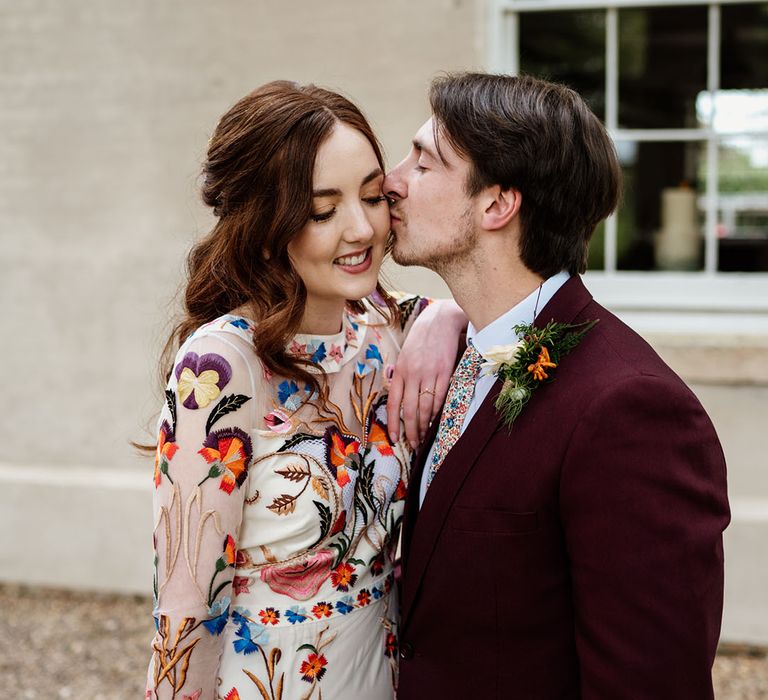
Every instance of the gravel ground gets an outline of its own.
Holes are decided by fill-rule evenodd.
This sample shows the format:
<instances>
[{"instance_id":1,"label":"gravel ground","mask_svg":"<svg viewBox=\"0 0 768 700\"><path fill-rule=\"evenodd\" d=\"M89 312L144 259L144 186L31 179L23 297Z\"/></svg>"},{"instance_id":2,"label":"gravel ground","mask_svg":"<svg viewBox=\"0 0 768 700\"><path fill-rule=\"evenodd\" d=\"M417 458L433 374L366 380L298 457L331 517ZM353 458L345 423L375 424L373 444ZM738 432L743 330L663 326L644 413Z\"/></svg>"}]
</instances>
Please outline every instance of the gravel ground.
<instances>
[{"instance_id":1,"label":"gravel ground","mask_svg":"<svg viewBox=\"0 0 768 700\"><path fill-rule=\"evenodd\" d=\"M150 614L151 599L140 596L118 596L0 585L0 700L54 700L70 698L81 700L142 700L153 625ZM715 663L714 674L717 700L768 700L768 649L754 649L743 647L722 648Z\"/></svg>"}]
</instances>

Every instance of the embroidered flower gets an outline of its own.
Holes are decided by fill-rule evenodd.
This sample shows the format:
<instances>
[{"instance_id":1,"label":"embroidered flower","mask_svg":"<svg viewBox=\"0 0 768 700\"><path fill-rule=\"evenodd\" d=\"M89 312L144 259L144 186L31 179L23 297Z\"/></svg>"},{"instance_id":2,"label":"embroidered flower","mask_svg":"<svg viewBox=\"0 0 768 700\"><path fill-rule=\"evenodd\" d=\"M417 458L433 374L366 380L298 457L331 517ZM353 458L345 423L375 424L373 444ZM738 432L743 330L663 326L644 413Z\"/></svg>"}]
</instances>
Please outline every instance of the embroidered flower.
<instances>
[{"instance_id":1,"label":"embroidered flower","mask_svg":"<svg viewBox=\"0 0 768 700\"><path fill-rule=\"evenodd\" d=\"M345 332L345 338L348 343L353 344L357 342L358 338L359 324L354 322L350 322L350 325L346 327Z\"/></svg>"},{"instance_id":2,"label":"embroidered flower","mask_svg":"<svg viewBox=\"0 0 768 700\"><path fill-rule=\"evenodd\" d=\"M233 427L213 431L207 435L203 443L204 447L199 452L210 466L207 478L222 477L219 488L227 493L231 494L235 486L240 487L247 478L247 472L252 454L252 445L250 437L240 428Z\"/></svg>"},{"instance_id":3,"label":"embroidered flower","mask_svg":"<svg viewBox=\"0 0 768 700\"><path fill-rule=\"evenodd\" d=\"M269 640L269 636L266 627L253 622L241 615L233 614L233 620L240 625L235 634L237 638L233 642L233 646L236 652L248 655L256 651L267 644Z\"/></svg>"},{"instance_id":4,"label":"embroidered flower","mask_svg":"<svg viewBox=\"0 0 768 700\"><path fill-rule=\"evenodd\" d=\"M276 565L263 568L260 573L260 577L274 592L289 596L296 600L307 600L315 595L330 575L334 554L328 550L321 550L299 562L288 565Z\"/></svg>"},{"instance_id":5,"label":"embroidered flower","mask_svg":"<svg viewBox=\"0 0 768 700\"><path fill-rule=\"evenodd\" d=\"M384 554L385 553L381 552L375 556L369 563L371 574L375 576L380 575L384 570Z\"/></svg>"},{"instance_id":6,"label":"embroidered flower","mask_svg":"<svg viewBox=\"0 0 768 700\"><path fill-rule=\"evenodd\" d=\"M348 472L349 468L358 471L361 460L359 453L360 444L354 437L344 435L334 427L329 427L324 434L328 456L327 461L335 471L335 476L338 486L343 487L350 483L351 479Z\"/></svg>"},{"instance_id":7,"label":"embroidered flower","mask_svg":"<svg viewBox=\"0 0 768 700\"><path fill-rule=\"evenodd\" d=\"M372 595L375 600L379 600L384 594L383 590L377 586L372 586L371 591Z\"/></svg>"},{"instance_id":8,"label":"embroidered flower","mask_svg":"<svg viewBox=\"0 0 768 700\"><path fill-rule=\"evenodd\" d=\"M390 632L386 635L385 650L385 656L393 658L396 658L397 655L398 643L396 635Z\"/></svg>"},{"instance_id":9,"label":"embroidered flower","mask_svg":"<svg viewBox=\"0 0 768 700\"><path fill-rule=\"evenodd\" d=\"M343 357L343 348L340 346L332 343L329 351L328 352L328 357L333 360L338 364L341 364Z\"/></svg>"},{"instance_id":10,"label":"embroidered flower","mask_svg":"<svg viewBox=\"0 0 768 700\"><path fill-rule=\"evenodd\" d=\"M288 351L290 354L298 357L305 358L309 355L307 344L302 344L295 340L293 340L290 345Z\"/></svg>"},{"instance_id":11,"label":"embroidered flower","mask_svg":"<svg viewBox=\"0 0 768 700\"><path fill-rule=\"evenodd\" d=\"M224 357L214 353L210 353L200 356L194 352L188 352L174 370L177 381L177 391L183 405L189 409L204 408L217 398L231 378L232 373L231 366Z\"/></svg>"},{"instance_id":12,"label":"embroidered flower","mask_svg":"<svg viewBox=\"0 0 768 700\"><path fill-rule=\"evenodd\" d=\"M289 432L293 426L289 415L280 409L275 409L269 413L264 417L264 421L268 429L273 432L281 434Z\"/></svg>"},{"instance_id":13,"label":"embroidered flower","mask_svg":"<svg viewBox=\"0 0 768 700\"><path fill-rule=\"evenodd\" d=\"M364 362L357 362L355 374L359 377L363 377L375 370L381 369L383 366L383 360L380 351L376 345L370 344L366 349Z\"/></svg>"},{"instance_id":14,"label":"embroidered flower","mask_svg":"<svg viewBox=\"0 0 768 700\"><path fill-rule=\"evenodd\" d=\"M259 611L259 616L262 624L266 625L270 624L274 626L278 624L280 617L280 612L271 606Z\"/></svg>"},{"instance_id":15,"label":"embroidered flower","mask_svg":"<svg viewBox=\"0 0 768 700\"><path fill-rule=\"evenodd\" d=\"M333 611L332 607L329 603L325 602L318 602L312 609L312 614L318 619L325 617L330 617Z\"/></svg>"},{"instance_id":16,"label":"embroidered flower","mask_svg":"<svg viewBox=\"0 0 768 700\"><path fill-rule=\"evenodd\" d=\"M244 593L250 593L249 587L253 580L249 577L235 576L233 579L233 590L236 595ZM239 557L239 551L236 556L236 561Z\"/></svg>"},{"instance_id":17,"label":"embroidered flower","mask_svg":"<svg viewBox=\"0 0 768 700\"><path fill-rule=\"evenodd\" d=\"M300 671L302 680L312 683L322 679L326 672L327 661L325 655L314 653L310 653L305 661L301 662Z\"/></svg>"},{"instance_id":18,"label":"embroidered flower","mask_svg":"<svg viewBox=\"0 0 768 700\"><path fill-rule=\"evenodd\" d=\"M336 602L335 606L338 612L343 615L347 614L354 609L354 603L351 596L346 596L340 600Z\"/></svg>"},{"instance_id":19,"label":"embroidered flower","mask_svg":"<svg viewBox=\"0 0 768 700\"><path fill-rule=\"evenodd\" d=\"M210 634L216 636L220 635L226 625L229 614L230 598L225 596L213 603L208 610L209 619L203 621L203 625Z\"/></svg>"},{"instance_id":20,"label":"embroidered flower","mask_svg":"<svg viewBox=\"0 0 768 700\"><path fill-rule=\"evenodd\" d=\"M154 482L156 489L160 485L163 474L168 475L168 468L169 462L178 450L178 446L175 442L175 436L169 423L163 419L159 431L155 460L154 477Z\"/></svg>"},{"instance_id":21,"label":"embroidered flower","mask_svg":"<svg viewBox=\"0 0 768 700\"><path fill-rule=\"evenodd\" d=\"M355 568L350 564L345 561L337 566L331 574L331 583L338 591L348 591L350 587L356 583L358 576L355 572Z\"/></svg>"},{"instance_id":22,"label":"embroidered flower","mask_svg":"<svg viewBox=\"0 0 768 700\"><path fill-rule=\"evenodd\" d=\"M202 688L200 688L190 695L188 694L183 695L182 700L200 700L202 693ZM239 696L235 696L232 700L239 700Z\"/></svg>"},{"instance_id":23,"label":"embroidered flower","mask_svg":"<svg viewBox=\"0 0 768 700\"><path fill-rule=\"evenodd\" d=\"M238 690L234 687L224 696L224 700L241 700L240 697Z\"/></svg>"},{"instance_id":24,"label":"embroidered flower","mask_svg":"<svg viewBox=\"0 0 768 700\"><path fill-rule=\"evenodd\" d=\"M308 352L311 352L310 360L315 363L319 363L323 361L327 354L325 344L324 342L320 342L316 348L314 345L308 347Z\"/></svg>"},{"instance_id":25,"label":"embroidered flower","mask_svg":"<svg viewBox=\"0 0 768 700\"><path fill-rule=\"evenodd\" d=\"M302 391L294 380L285 380L278 385L278 400L281 406L285 407L288 411L295 411L299 409L304 401L310 400L314 397L314 393L310 394L311 390L311 386L306 386Z\"/></svg>"},{"instance_id":26,"label":"embroidered flower","mask_svg":"<svg viewBox=\"0 0 768 700\"><path fill-rule=\"evenodd\" d=\"M222 555L217 559L215 567L217 572L220 572L224 570L229 566L235 565L236 557L236 544L234 538L230 535L226 535L224 542Z\"/></svg>"},{"instance_id":27,"label":"embroidered flower","mask_svg":"<svg viewBox=\"0 0 768 700\"><path fill-rule=\"evenodd\" d=\"M294 624L303 622L309 618L305 609L305 608L297 606L293 606L284 612L287 620L293 625Z\"/></svg>"},{"instance_id":28,"label":"embroidered flower","mask_svg":"<svg viewBox=\"0 0 768 700\"><path fill-rule=\"evenodd\" d=\"M360 590L357 596L357 603L358 607L364 607L368 605L371 601L370 592L365 588Z\"/></svg>"},{"instance_id":29,"label":"embroidered flower","mask_svg":"<svg viewBox=\"0 0 768 700\"><path fill-rule=\"evenodd\" d=\"M229 321L230 324L240 329L245 330L251 330L251 326L246 319L241 318L237 318L234 320Z\"/></svg>"}]
</instances>

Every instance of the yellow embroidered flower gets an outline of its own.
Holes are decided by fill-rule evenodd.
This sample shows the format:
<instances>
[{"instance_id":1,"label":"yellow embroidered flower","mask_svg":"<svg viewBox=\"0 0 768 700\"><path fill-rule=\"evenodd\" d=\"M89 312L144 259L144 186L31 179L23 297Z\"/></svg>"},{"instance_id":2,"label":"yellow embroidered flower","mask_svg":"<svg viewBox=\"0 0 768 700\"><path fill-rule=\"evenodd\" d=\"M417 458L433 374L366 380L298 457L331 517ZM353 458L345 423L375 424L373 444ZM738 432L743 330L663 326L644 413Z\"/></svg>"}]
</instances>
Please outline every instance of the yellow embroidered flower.
<instances>
[{"instance_id":1,"label":"yellow embroidered flower","mask_svg":"<svg viewBox=\"0 0 768 700\"><path fill-rule=\"evenodd\" d=\"M217 398L231 377L231 367L225 359L217 354L211 353L200 356L193 352L188 352L174 370L177 380L177 391L182 404L187 408L191 409L204 408Z\"/></svg>"}]
</instances>

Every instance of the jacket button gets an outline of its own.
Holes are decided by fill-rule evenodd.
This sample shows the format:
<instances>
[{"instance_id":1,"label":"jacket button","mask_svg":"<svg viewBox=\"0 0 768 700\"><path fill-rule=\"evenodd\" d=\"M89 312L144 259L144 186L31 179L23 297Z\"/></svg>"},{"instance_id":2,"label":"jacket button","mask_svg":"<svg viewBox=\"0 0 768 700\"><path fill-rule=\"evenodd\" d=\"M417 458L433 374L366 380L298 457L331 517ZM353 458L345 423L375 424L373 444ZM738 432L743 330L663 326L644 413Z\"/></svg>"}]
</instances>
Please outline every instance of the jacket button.
<instances>
[{"instance_id":1,"label":"jacket button","mask_svg":"<svg viewBox=\"0 0 768 700\"><path fill-rule=\"evenodd\" d=\"M403 642L400 647L400 655L401 659L405 660L409 660L413 659L414 655L414 649L412 644L408 642Z\"/></svg>"}]
</instances>

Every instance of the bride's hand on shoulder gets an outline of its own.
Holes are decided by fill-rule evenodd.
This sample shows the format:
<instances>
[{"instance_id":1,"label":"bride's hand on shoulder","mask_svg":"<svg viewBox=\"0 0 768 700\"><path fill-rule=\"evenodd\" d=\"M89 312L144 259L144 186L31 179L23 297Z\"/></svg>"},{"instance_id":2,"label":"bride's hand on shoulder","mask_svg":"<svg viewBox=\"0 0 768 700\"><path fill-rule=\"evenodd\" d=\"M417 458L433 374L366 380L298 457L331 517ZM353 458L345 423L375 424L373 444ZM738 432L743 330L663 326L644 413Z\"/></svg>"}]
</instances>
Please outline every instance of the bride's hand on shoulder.
<instances>
[{"instance_id":1,"label":"bride's hand on shoulder","mask_svg":"<svg viewBox=\"0 0 768 700\"><path fill-rule=\"evenodd\" d=\"M390 386L387 408L388 431L391 440L395 442L399 439L401 407L406 438L414 450L423 439L431 421L435 419L443 404L456 361L459 336L467 327L467 318L459 306L451 299L437 299L425 308L415 320L405 340L396 364Z\"/></svg>"}]
</instances>

